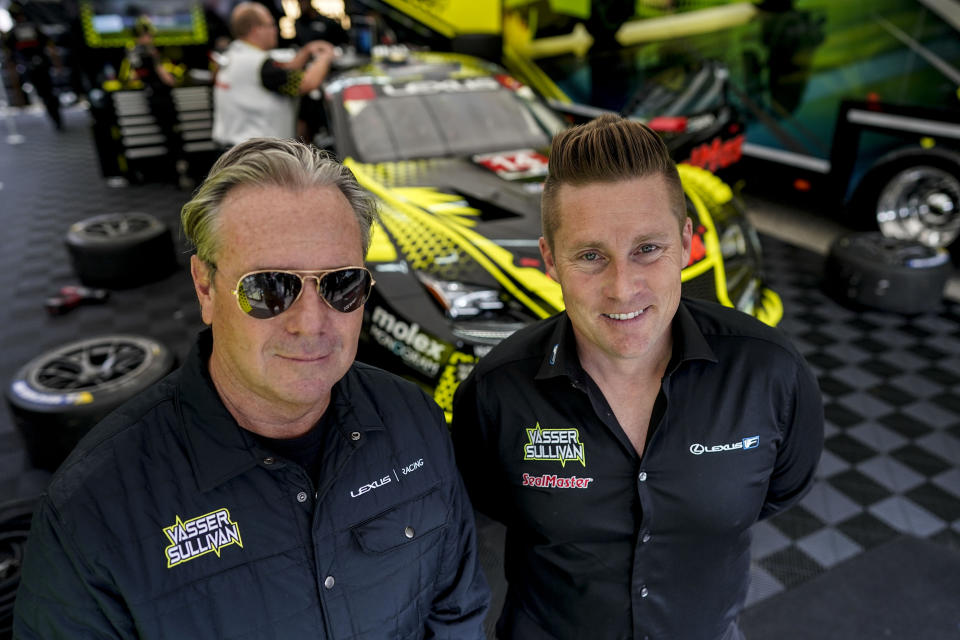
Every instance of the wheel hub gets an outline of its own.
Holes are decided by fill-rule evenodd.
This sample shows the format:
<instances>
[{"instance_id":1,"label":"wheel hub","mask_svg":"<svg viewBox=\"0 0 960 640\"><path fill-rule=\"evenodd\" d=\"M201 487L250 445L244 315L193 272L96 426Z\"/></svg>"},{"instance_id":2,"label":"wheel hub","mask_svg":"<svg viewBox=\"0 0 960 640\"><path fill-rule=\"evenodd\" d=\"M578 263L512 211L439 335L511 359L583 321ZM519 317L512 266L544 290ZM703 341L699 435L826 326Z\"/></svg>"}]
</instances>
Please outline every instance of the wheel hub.
<instances>
[{"instance_id":1,"label":"wheel hub","mask_svg":"<svg viewBox=\"0 0 960 640\"><path fill-rule=\"evenodd\" d=\"M955 176L941 169L930 166L917 166L906 169L895 175L882 190L878 199L876 215L881 232L886 236L903 239L915 240L932 247L944 247L952 243L960 234L960 180Z\"/></svg>"},{"instance_id":2,"label":"wheel hub","mask_svg":"<svg viewBox=\"0 0 960 640\"><path fill-rule=\"evenodd\" d=\"M147 358L146 352L137 345L131 343L93 343L71 352L58 354L43 365L37 374L37 383L40 387L58 391L87 389L108 382L126 375L143 364Z\"/></svg>"}]
</instances>

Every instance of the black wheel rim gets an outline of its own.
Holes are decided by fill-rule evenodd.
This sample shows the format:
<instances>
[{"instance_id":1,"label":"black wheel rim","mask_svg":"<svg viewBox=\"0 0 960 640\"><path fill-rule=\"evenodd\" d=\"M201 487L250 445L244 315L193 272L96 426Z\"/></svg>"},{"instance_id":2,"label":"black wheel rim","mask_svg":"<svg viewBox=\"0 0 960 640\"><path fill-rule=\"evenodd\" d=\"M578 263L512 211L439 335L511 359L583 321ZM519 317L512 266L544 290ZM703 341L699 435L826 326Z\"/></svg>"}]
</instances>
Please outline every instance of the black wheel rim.
<instances>
[{"instance_id":1,"label":"black wheel rim","mask_svg":"<svg viewBox=\"0 0 960 640\"><path fill-rule=\"evenodd\" d=\"M143 231L151 226L151 219L145 215L127 214L119 214L110 216L102 216L92 220L84 226L84 232L89 235L104 238L113 238L126 236L138 233Z\"/></svg>"},{"instance_id":2,"label":"black wheel rim","mask_svg":"<svg viewBox=\"0 0 960 640\"><path fill-rule=\"evenodd\" d=\"M151 355L143 345L128 340L114 339L99 341L89 341L69 347L52 354L33 371L31 383L38 389L57 392L86 390L100 387L124 378L144 368Z\"/></svg>"}]
</instances>

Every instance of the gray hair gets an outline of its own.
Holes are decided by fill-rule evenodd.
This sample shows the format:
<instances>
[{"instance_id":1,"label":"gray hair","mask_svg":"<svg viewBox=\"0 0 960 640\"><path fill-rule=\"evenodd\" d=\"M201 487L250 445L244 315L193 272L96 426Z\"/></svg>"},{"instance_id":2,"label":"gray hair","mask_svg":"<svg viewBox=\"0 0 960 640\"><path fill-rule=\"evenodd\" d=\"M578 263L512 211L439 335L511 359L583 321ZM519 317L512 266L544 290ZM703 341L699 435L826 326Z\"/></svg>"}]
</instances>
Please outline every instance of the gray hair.
<instances>
[{"instance_id":1,"label":"gray hair","mask_svg":"<svg viewBox=\"0 0 960 640\"><path fill-rule=\"evenodd\" d=\"M269 185L295 190L313 187L334 186L344 195L354 212L360 227L363 252L365 256L370 244L372 224L378 219L377 205L371 196L361 188L352 172L329 153L313 146L292 140L271 138L254 138L232 147L216 161L205 180L181 210L181 222L185 235L197 252L199 259L214 267L220 248L219 218L223 201L234 187L246 185L260 186Z\"/></svg>"}]
</instances>

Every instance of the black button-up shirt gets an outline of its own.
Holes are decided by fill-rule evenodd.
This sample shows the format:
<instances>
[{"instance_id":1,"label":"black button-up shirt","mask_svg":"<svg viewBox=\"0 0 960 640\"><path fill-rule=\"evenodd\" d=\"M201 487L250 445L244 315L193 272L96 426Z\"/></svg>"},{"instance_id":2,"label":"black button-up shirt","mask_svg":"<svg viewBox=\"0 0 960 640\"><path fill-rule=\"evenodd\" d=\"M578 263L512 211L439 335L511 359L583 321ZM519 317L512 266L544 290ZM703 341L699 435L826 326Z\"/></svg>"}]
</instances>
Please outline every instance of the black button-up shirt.
<instances>
[{"instance_id":1,"label":"black button-up shirt","mask_svg":"<svg viewBox=\"0 0 960 640\"><path fill-rule=\"evenodd\" d=\"M569 319L563 313L518 332L485 356L458 390L454 408L453 436L459 465L475 507L507 525L506 572L510 587L497 634L503 639L715 639L740 637L735 623L749 587L750 525L798 501L810 486L824 440L822 402L816 380L801 357L780 333L741 313L710 303L683 299L673 323L673 351L654 408L645 452L639 457L595 383L580 365Z\"/></svg>"}]
</instances>

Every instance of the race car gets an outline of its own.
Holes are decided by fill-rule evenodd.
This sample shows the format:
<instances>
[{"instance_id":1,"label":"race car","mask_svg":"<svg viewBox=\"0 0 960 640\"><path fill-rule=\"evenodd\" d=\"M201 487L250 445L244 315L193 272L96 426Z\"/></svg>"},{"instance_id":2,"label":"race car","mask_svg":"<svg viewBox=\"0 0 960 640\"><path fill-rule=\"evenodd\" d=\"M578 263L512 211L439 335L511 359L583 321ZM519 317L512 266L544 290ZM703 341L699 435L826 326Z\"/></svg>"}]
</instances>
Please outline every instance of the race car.
<instances>
[{"instance_id":1,"label":"race car","mask_svg":"<svg viewBox=\"0 0 960 640\"><path fill-rule=\"evenodd\" d=\"M494 345L530 322L553 315L564 308L559 285L547 275L538 247L540 232L539 204L551 137L568 124L527 87L496 66L471 56L412 51L400 60L388 58L334 74L323 90L334 151L351 168L361 185L379 200L382 222L375 228L367 262L377 282L365 307L359 358L408 377L428 389L449 418L455 388ZM679 169L694 230L692 255L682 274L683 294L717 301L751 314L770 325L778 324L783 312L780 297L763 282L759 240L729 186L702 168L680 163Z\"/></svg>"}]
</instances>

